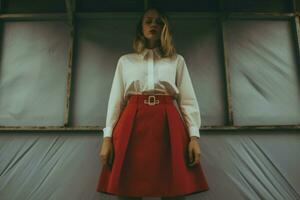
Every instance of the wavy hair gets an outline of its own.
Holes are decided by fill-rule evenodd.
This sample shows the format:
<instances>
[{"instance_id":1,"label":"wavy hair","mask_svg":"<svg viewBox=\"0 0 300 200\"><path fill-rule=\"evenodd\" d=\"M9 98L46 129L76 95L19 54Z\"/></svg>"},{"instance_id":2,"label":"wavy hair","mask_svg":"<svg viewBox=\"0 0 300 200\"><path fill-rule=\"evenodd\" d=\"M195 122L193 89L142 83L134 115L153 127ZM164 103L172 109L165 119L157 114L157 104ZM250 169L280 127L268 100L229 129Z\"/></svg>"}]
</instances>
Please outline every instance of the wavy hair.
<instances>
[{"instance_id":1,"label":"wavy hair","mask_svg":"<svg viewBox=\"0 0 300 200\"><path fill-rule=\"evenodd\" d=\"M160 8L154 7L150 7L144 11L139 20L136 26L136 33L135 37L133 41L133 50L137 53L141 53L146 47L146 39L143 33L143 27L142 22L143 24L143 19L147 11L152 10L156 10L159 14L164 24L161 33L159 48L161 53L162 57L171 57L175 55L176 54L176 50L173 41L171 28L170 27L169 18L164 11L163 12Z\"/></svg>"}]
</instances>

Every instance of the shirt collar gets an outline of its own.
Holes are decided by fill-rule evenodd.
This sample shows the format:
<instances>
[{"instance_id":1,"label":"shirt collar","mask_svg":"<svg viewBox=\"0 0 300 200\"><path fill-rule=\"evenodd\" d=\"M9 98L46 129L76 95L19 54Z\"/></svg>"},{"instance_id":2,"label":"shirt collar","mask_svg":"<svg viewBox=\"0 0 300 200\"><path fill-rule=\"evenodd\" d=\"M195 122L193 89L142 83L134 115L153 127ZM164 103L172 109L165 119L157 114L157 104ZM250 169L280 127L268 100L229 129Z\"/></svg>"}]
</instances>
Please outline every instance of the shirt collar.
<instances>
[{"instance_id":1,"label":"shirt collar","mask_svg":"<svg viewBox=\"0 0 300 200\"><path fill-rule=\"evenodd\" d=\"M148 48L144 48L144 49L141 53L142 58L143 58L148 54L149 54L150 51L154 51L153 52L157 57L161 58L161 56L160 47L156 47L152 49Z\"/></svg>"}]
</instances>

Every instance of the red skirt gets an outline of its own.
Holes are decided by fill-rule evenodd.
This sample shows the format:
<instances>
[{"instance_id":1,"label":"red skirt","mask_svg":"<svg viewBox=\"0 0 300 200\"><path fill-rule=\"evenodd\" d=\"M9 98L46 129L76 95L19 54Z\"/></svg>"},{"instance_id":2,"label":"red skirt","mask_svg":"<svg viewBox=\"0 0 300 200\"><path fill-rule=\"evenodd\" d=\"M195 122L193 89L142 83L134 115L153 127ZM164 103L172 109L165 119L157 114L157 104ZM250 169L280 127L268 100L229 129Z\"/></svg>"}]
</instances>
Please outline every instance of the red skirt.
<instances>
[{"instance_id":1,"label":"red skirt","mask_svg":"<svg viewBox=\"0 0 300 200\"><path fill-rule=\"evenodd\" d=\"M140 197L170 197L194 194L209 190L205 176L200 163L193 166L188 166L188 144L190 140L188 132L183 120L173 101L173 97L169 95L155 95L156 101L159 100L159 104L151 105L145 104L144 100L148 101L148 95L130 95L127 105L120 116L113 130L112 140L114 151L112 169L103 165L96 190L103 193L121 196Z\"/></svg>"}]
</instances>

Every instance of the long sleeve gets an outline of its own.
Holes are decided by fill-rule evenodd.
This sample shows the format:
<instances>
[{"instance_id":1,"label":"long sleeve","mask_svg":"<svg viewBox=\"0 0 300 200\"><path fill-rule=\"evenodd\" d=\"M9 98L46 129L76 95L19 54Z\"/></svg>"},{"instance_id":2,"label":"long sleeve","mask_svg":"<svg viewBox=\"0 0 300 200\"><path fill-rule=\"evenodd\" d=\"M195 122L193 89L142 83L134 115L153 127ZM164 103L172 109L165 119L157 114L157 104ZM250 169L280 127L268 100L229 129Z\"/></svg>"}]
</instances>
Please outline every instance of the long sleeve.
<instances>
[{"instance_id":1,"label":"long sleeve","mask_svg":"<svg viewBox=\"0 0 300 200\"><path fill-rule=\"evenodd\" d=\"M181 56L181 58L178 63L179 63L178 66L176 74L176 83L179 90L179 94L177 100L177 102L181 111L181 113L188 128L189 136L196 136L200 139L200 132L199 130L201 126L201 120L200 111L195 93L190 76L185 60L183 56Z\"/></svg>"},{"instance_id":2,"label":"long sleeve","mask_svg":"<svg viewBox=\"0 0 300 200\"><path fill-rule=\"evenodd\" d=\"M103 137L111 137L113 132L113 129L123 109L124 103L124 85L122 73L122 58L121 56L118 60L113 80L109 97L108 104L106 120L106 126L103 130Z\"/></svg>"}]
</instances>

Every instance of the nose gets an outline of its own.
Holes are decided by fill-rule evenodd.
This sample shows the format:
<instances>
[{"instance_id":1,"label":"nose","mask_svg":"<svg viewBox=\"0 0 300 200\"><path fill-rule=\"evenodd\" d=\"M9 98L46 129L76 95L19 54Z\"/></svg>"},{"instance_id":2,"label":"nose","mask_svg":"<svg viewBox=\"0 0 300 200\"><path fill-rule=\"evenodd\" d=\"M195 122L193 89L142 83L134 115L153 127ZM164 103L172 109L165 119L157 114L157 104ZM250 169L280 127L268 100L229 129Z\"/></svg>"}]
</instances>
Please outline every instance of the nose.
<instances>
[{"instance_id":1,"label":"nose","mask_svg":"<svg viewBox=\"0 0 300 200\"><path fill-rule=\"evenodd\" d=\"M153 19L150 25L152 27L156 27L157 25L156 21L154 20Z\"/></svg>"},{"instance_id":2,"label":"nose","mask_svg":"<svg viewBox=\"0 0 300 200\"><path fill-rule=\"evenodd\" d=\"M151 22L150 26L151 24L151 26L154 25L155 26L159 24L157 23L156 19L152 19Z\"/></svg>"}]
</instances>

